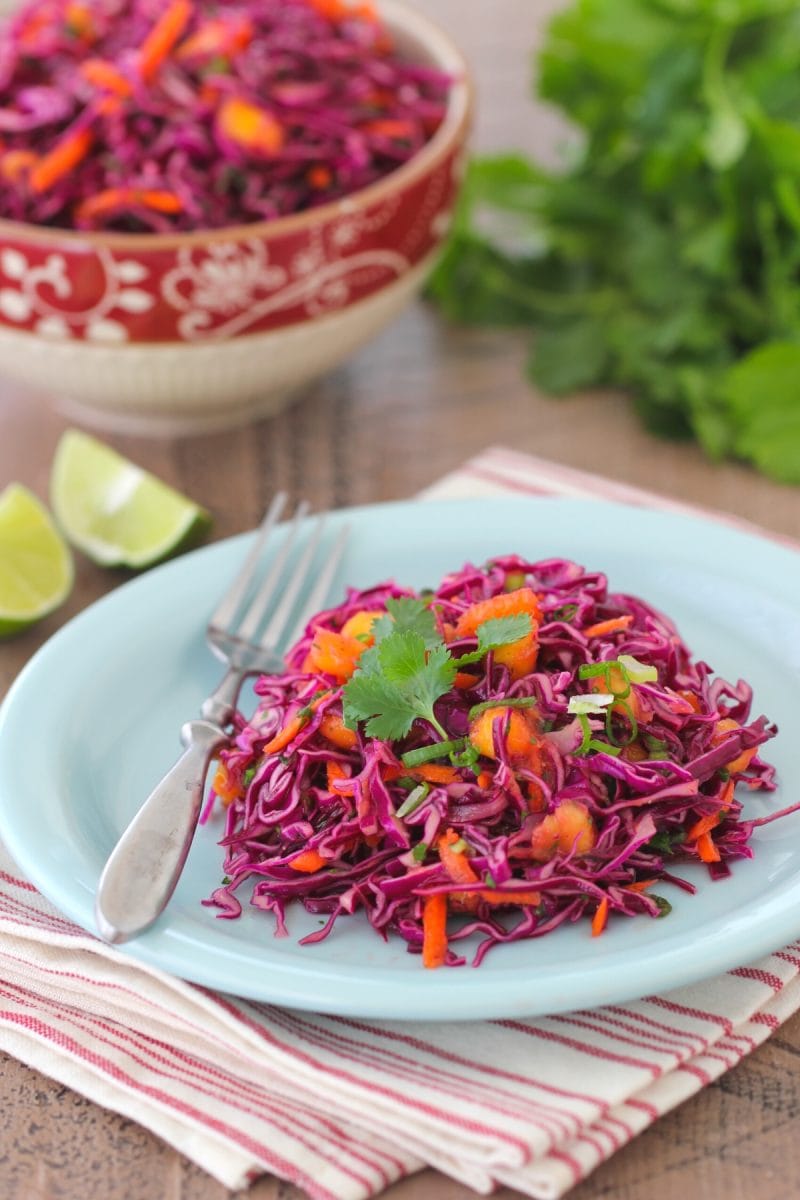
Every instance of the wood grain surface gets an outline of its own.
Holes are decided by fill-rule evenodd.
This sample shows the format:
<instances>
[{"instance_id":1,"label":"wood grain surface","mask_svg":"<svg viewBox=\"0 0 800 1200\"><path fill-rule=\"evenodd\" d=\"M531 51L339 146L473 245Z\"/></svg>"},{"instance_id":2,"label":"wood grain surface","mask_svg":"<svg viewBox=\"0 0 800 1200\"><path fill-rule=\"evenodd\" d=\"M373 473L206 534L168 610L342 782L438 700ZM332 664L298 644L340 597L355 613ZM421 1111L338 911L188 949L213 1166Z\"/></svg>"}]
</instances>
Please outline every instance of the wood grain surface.
<instances>
[{"instance_id":1,"label":"wood grain surface","mask_svg":"<svg viewBox=\"0 0 800 1200\"><path fill-rule=\"evenodd\" d=\"M244 430L209 437L164 441L106 436L119 450L207 506L214 513L216 539L252 527L270 495L280 486L323 507L406 497L491 443L502 443L582 468L605 471L627 481L740 515L800 539L798 491L769 482L738 464L712 465L692 446L653 441L638 425L624 397L596 393L553 402L535 393L523 381L524 339L511 334L450 329L421 301L349 364L301 396L287 414ZM622 1200L781 1200L800 1195L800 1151L796 1134L800 1105L800 1018L793 1019L741 1065L648 1131L570 1194L573 1200L607 1197ZM0 1056L0 1198L23 1200L230 1200L233 1196L154 1136L6 1057ZM529 99L530 54L555 3L506 0L499 6L473 0L427 0L426 9L452 30L472 62L480 92L475 142L482 149L521 147L551 161L565 132L555 117ZM51 455L66 422L45 398L22 395L0 382L0 486L18 479L46 498ZM69 617L124 580L124 573L108 573L81 559L75 590L63 611L0 649L0 695L38 646ZM467 1200L467 1189L429 1171L390 1189L385 1200ZM294 1188L265 1178L246 1193L251 1200L300 1200Z\"/></svg>"}]
</instances>

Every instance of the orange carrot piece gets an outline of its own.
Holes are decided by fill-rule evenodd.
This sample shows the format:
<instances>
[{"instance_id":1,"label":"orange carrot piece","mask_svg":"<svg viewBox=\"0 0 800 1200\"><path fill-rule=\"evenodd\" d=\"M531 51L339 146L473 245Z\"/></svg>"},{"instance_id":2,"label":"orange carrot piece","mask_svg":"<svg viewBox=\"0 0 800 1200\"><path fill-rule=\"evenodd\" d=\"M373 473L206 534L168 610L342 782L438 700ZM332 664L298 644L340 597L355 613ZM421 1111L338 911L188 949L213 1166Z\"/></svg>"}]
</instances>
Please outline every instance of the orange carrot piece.
<instances>
[{"instance_id":1,"label":"orange carrot piece","mask_svg":"<svg viewBox=\"0 0 800 1200\"><path fill-rule=\"evenodd\" d=\"M642 893L655 884L658 881L654 879L644 880L636 881L628 885L625 885L625 890L638 893Z\"/></svg>"},{"instance_id":2,"label":"orange carrot piece","mask_svg":"<svg viewBox=\"0 0 800 1200\"><path fill-rule=\"evenodd\" d=\"M91 220L112 212L127 205L147 207L166 214L175 214L182 211L183 205L179 197L170 191L157 189L149 190L142 190L130 188L110 188L101 191L85 199L76 209L76 218L80 220Z\"/></svg>"},{"instance_id":3,"label":"orange carrot piece","mask_svg":"<svg viewBox=\"0 0 800 1200\"><path fill-rule=\"evenodd\" d=\"M242 793L241 787L224 764L220 763L212 779L212 789L226 808L236 799L240 797Z\"/></svg>"},{"instance_id":4,"label":"orange carrot piece","mask_svg":"<svg viewBox=\"0 0 800 1200\"><path fill-rule=\"evenodd\" d=\"M345 779L349 778L349 770L341 763L333 760L326 763L326 775L327 787L329 791L334 791L333 783Z\"/></svg>"},{"instance_id":5,"label":"orange carrot piece","mask_svg":"<svg viewBox=\"0 0 800 1200\"><path fill-rule=\"evenodd\" d=\"M541 901L541 893L534 891L521 890L517 892L486 889L477 893L481 900L495 907L506 905L538 905Z\"/></svg>"},{"instance_id":6,"label":"orange carrot piece","mask_svg":"<svg viewBox=\"0 0 800 1200\"><path fill-rule=\"evenodd\" d=\"M444 893L426 896L423 902L423 947L422 951L423 965L427 968L437 968L445 963L447 952L447 936L446 932L447 912L447 899Z\"/></svg>"},{"instance_id":7,"label":"orange carrot piece","mask_svg":"<svg viewBox=\"0 0 800 1200\"><path fill-rule=\"evenodd\" d=\"M434 784L447 784L455 782L459 779L457 770L450 766L435 764L427 764L406 769L401 773Z\"/></svg>"},{"instance_id":8,"label":"orange carrot piece","mask_svg":"<svg viewBox=\"0 0 800 1200\"><path fill-rule=\"evenodd\" d=\"M468 672L457 672L454 679L454 687L460 690L466 690L474 686L478 681L476 676Z\"/></svg>"},{"instance_id":9,"label":"orange carrot piece","mask_svg":"<svg viewBox=\"0 0 800 1200\"><path fill-rule=\"evenodd\" d=\"M340 682L345 682L354 673L360 657L367 647L365 643L331 630L321 628L316 630L307 660L311 670L331 675Z\"/></svg>"},{"instance_id":10,"label":"orange carrot piece","mask_svg":"<svg viewBox=\"0 0 800 1200\"><path fill-rule=\"evenodd\" d=\"M361 127L367 133L392 139L402 139L409 140L413 138L415 130L414 124L408 120L385 118L377 118L366 123Z\"/></svg>"},{"instance_id":11,"label":"orange carrot piece","mask_svg":"<svg viewBox=\"0 0 800 1200\"><path fill-rule=\"evenodd\" d=\"M633 614L627 614L619 617L605 620L597 623L583 630L584 636L589 637L597 637L627 629L631 624L633 620Z\"/></svg>"},{"instance_id":12,"label":"orange carrot piece","mask_svg":"<svg viewBox=\"0 0 800 1200\"><path fill-rule=\"evenodd\" d=\"M323 165L317 165L309 169L306 175L306 179L310 187L316 190L323 190L330 186L333 179L333 175L329 168Z\"/></svg>"},{"instance_id":13,"label":"orange carrot piece","mask_svg":"<svg viewBox=\"0 0 800 1200\"><path fill-rule=\"evenodd\" d=\"M325 738L340 749L347 750L354 749L358 744L358 736L356 731L349 729L344 723L343 717L338 713L329 711L324 714L320 724L320 731Z\"/></svg>"},{"instance_id":14,"label":"orange carrot piece","mask_svg":"<svg viewBox=\"0 0 800 1200\"><path fill-rule=\"evenodd\" d=\"M195 58L208 58L235 54L248 46L254 34L252 22L244 15L233 18L219 18L206 21L191 35L182 42L175 54L175 58L179 61Z\"/></svg>"},{"instance_id":15,"label":"orange carrot piece","mask_svg":"<svg viewBox=\"0 0 800 1200\"><path fill-rule=\"evenodd\" d=\"M89 58L80 64L79 71L83 78L94 86L120 97L127 97L131 95L133 90L132 84L118 69L112 62L99 58Z\"/></svg>"},{"instance_id":16,"label":"orange carrot piece","mask_svg":"<svg viewBox=\"0 0 800 1200\"><path fill-rule=\"evenodd\" d=\"M442 864L453 882L460 884L471 884L479 882L480 878L469 863L469 859L464 851L455 851L451 848L460 840L459 836L453 829L449 829L437 839L437 848Z\"/></svg>"},{"instance_id":17,"label":"orange carrot piece","mask_svg":"<svg viewBox=\"0 0 800 1200\"><path fill-rule=\"evenodd\" d=\"M264 757L276 753L285 748L308 722L310 716L306 715L301 716L299 712L290 718L270 741L266 743L261 752ZM319 696L307 706L312 712L316 710L324 697Z\"/></svg>"},{"instance_id":18,"label":"orange carrot piece","mask_svg":"<svg viewBox=\"0 0 800 1200\"><path fill-rule=\"evenodd\" d=\"M723 789L720 806L720 811L723 812L729 808L732 803L734 798L735 784L733 780L728 780Z\"/></svg>"},{"instance_id":19,"label":"orange carrot piece","mask_svg":"<svg viewBox=\"0 0 800 1200\"><path fill-rule=\"evenodd\" d=\"M192 16L193 6L190 0L172 0L145 38L139 53L139 70L142 78L149 83L184 32Z\"/></svg>"},{"instance_id":20,"label":"orange carrot piece","mask_svg":"<svg viewBox=\"0 0 800 1200\"><path fill-rule=\"evenodd\" d=\"M471 722L469 730L469 740L473 747L485 758L496 759L494 744L494 725L497 720L501 720L501 726L505 731L505 746L510 756L517 759L529 757L535 738L535 718L529 710L513 708L500 704L496 707L483 709Z\"/></svg>"},{"instance_id":21,"label":"orange carrot piece","mask_svg":"<svg viewBox=\"0 0 800 1200\"><path fill-rule=\"evenodd\" d=\"M325 866L329 865L329 860L325 859L315 850L308 850L301 853L288 864L290 868L296 871L306 873L313 873Z\"/></svg>"},{"instance_id":22,"label":"orange carrot piece","mask_svg":"<svg viewBox=\"0 0 800 1200\"><path fill-rule=\"evenodd\" d=\"M217 113L217 127L226 138L247 150L271 158L280 151L285 139L285 133L282 124L266 110L257 105L236 96L228 96L222 102Z\"/></svg>"},{"instance_id":23,"label":"orange carrot piece","mask_svg":"<svg viewBox=\"0 0 800 1200\"><path fill-rule=\"evenodd\" d=\"M358 4L350 3L346 0L308 0L309 5L322 16L334 23L357 19L373 23L377 22L377 12L370 0L363 0Z\"/></svg>"},{"instance_id":24,"label":"orange carrot piece","mask_svg":"<svg viewBox=\"0 0 800 1200\"><path fill-rule=\"evenodd\" d=\"M477 784L482 790L486 790L491 786L493 779L492 774L486 771L481 771L477 777Z\"/></svg>"},{"instance_id":25,"label":"orange carrot piece","mask_svg":"<svg viewBox=\"0 0 800 1200\"><path fill-rule=\"evenodd\" d=\"M591 931L592 937L600 936L606 927L608 919L609 903L608 897L606 895L600 902L591 922Z\"/></svg>"},{"instance_id":26,"label":"orange carrot piece","mask_svg":"<svg viewBox=\"0 0 800 1200\"><path fill-rule=\"evenodd\" d=\"M593 848L596 841L596 829L590 813L585 805L576 800L565 800L551 813L545 816L532 832L531 843L533 857L538 861L547 861L559 853L566 854L572 851L579 855L587 853Z\"/></svg>"},{"instance_id":27,"label":"orange carrot piece","mask_svg":"<svg viewBox=\"0 0 800 1200\"><path fill-rule=\"evenodd\" d=\"M692 691L686 690L679 690L678 695L688 703L695 712L702 712L702 704L698 695Z\"/></svg>"},{"instance_id":28,"label":"orange carrot piece","mask_svg":"<svg viewBox=\"0 0 800 1200\"><path fill-rule=\"evenodd\" d=\"M372 633L374 623L386 614L382 611L372 610L360 610L352 615L344 624L340 631L343 636L357 639L364 642L364 645L371 645L375 642Z\"/></svg>"},{"instance_id":29,"label":"orange carrot piece","mask_svg":"<svg viewBox=\"0 0 800 1200\"><path fill-rule=\"evenodd\" d=\"M722 818L720 812L716 812L702 817L691 827L687 834L687 840L695 840L708 833L720 824Z\"/></svg>"},{"instance_id":30,"label":"orange carrot piece","mask_svg":"<svg viewBox=\"0 0 800 1200\"><path fill-rule=\"evenodd\" d=\"M91 40L96 36L91 11L89 5L74 1L68 4L64 15L67 26L75 37ZM45 14L45 22L49 18Z\"/></svg>"},{"instance_id":31,"label":"orange carrot piece","mask_svg":"<svg viewBox=\"0 0 800 1200\"><path fill-rule=\"evenodd\" d=\"M542 614L537 594L530 588L525 587L471 604L461 615L456 626L457 637L473 636L477 631L478 626L491 619L526 613L530 615L534 627L540 623Z\"/></svg>"},{"instance_id":32,"label":"orange carrot piece","mask_svg":"<svg viewBox=\"0 0 800 1200\"><path fill-rule=\"evenodd\" d=\"M732 774L737 774L746 770L757 751L757 747L752 747L741 751L733 760L725 764L726 769ZM723 741L728 734L741 728L740 724L732 718L726 718L717 722L711 738L711 744L716 745Z\"/></svg>"},{"instance_id":33,"label":"orange carrot piece","mask_svg":"<svg viewBox=\"0 0 800 1200\"><path fill-rule=\"evenodd\" d=\"M706 863L719 862L721 857L718 849L714 843L709 832L705 832L696 840L696 848L701 861Z\"/></svg>"},{"instance_id":34,"label":"orange carrot piece","mask_svg":"<svg viewBox=\"0 0 800 1200\"><path fill-rule=\"evenodd\" d=\"M37 161L38 157L33 151L25 150L9 150L3 154L0 160L0 174L12 182L17 182L24 171L33 166Z\"/></svg>"},{"instance_id":35,"label":"orange carrot piece","mask_svg":"<svg viewBox=\"0 0 800 1200\"><path fill-rule=\"evenodd\" d=\"M85 158L93 143L93 135L88 128L72 131L56 143L54 147L40 158L30 171L29 180L32 191L39 193L47 190Z\"/></svg>"}]
</instances>

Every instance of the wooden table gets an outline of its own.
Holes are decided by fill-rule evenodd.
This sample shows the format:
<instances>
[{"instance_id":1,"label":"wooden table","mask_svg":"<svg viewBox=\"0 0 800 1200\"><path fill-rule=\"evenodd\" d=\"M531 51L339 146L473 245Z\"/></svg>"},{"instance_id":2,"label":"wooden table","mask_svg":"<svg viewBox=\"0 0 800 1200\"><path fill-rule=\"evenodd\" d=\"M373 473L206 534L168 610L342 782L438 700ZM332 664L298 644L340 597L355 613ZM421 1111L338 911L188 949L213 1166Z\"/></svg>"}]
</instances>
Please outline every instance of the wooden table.
<instances>
[{"instance_id":1,"label":"wooden table","mask_svg":"<svg viewBox=\"0 0 800 1200\"><path fill-rule=\"evenodd\" d=\"M620 479L742 515L800 539L798 492L769 482L740 465L712 465L692 446L656 442L642 431L623 397L602 393L553 402L532 392L521 376L525 342L514 335L451 329L420 302L348 365L307 392L285 416L228 435L170 441L108 437L119 450L200 501L215 514L215 538L251 528L270 494L281 487L325 507L406 497L491 443L502 443L582 468L604 470L610 462ZM797 1016L736 1069L643 1135L570 1195L576 1200L605 1196L621 1200L781 1200L799 1194L800 1152L794 1130L800 1109L800 1022ZM224 1200L225 1190L152 1135L8 1058L0 1059L0 1196L21 1200ZM531 104L527 77L529 56L554 0L539 0L535 19L526 0L505 0L500 14L493 5L457 0L427 0L425 8L456 32L475 69L480 92L476 143L485 150L516 146L550 157L561 131L555 116ZM52 452L66 422L43 400L18 394L7 385L0 387L0 486L18 479L45 497ZM33 631L0 647L0 695L37 647L69 617L118 584L121 578L80 560L75 590L65 609ZM429 1171L392 1188L386 1200L466 1200L471 1192ZM300 1200L294 1188L265 1178L248 1193L251 1200Z\"/></svg>"}]
</instances>

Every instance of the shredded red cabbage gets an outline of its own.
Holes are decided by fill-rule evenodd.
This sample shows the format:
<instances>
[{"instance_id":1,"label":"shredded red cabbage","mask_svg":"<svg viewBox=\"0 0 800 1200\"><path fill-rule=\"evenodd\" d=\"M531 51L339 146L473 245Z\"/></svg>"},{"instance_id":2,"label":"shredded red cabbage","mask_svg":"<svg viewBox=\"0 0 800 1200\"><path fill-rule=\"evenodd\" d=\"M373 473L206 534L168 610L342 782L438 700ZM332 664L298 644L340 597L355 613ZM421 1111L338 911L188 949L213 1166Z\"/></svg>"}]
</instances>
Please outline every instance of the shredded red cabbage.
<instances>
[{"instance_id":1,"label":"shredded red cabbage","mask_svg":"<svg viewBox=\"0 0 800 1200\"><path fill-rule=\"evenodd\" d=\"M344 604L316 616L289 655L286 673L257 681L258 709L250 721L240 716L213 783L226 808L224 882L207 901L229 919L241 915L241 889L250 891L250 904L274 913L278 934L285 934L284 911L291 900L329 919L303 943L326 939L340 916L361 911L378 934L399 934L415 954L424 949L426 905L435 894L447 897L447 948L441 960L452 966L465 962L451 947L476 933L481 935L474 966L498 943L543 936L562 924L590 916L593 933L601 933L608 915L660 917L670 911L661 886L695 887L674 872L681 862L706 861L712 879L728 873L731 861L752 856L750 836L757 821L745 820L733 786L774 791L774 769L760 758L757 749L778 731L763 715L751 720L751 688L715 677L706 662L694 661L671 620L637 597L609 593L606 577L563 559L534 562L507 555L481 568L468 565L423 596L451 656L476 650L476 634L458 634L477 604L498 597L536 595L535 666L520 675L511 655L490 651L456 676L454 686L435 703L436 722L456 746L449 755L434 753L440 735L427 720L415 720L407 736L393 741L368 737L363 725L342 733L343 675L317 669L313 649L321 631L339 631L358 614L382 612L390 600L414 594L389 583L364 591L349 590ZM408 768L401 757L426 758L430 761ZM263 753L277 737L279 752Z\"/></svg>"},{"instance_id":2,"label":"shredded red cabbage","mask_svg":"<svg viewBox=\"0 0 800 1200\"><path fill-rule=\"evenodd\" d=\"M4 24L0 37L0 211L4 217L40 225L135 232L208 229L275 218L343 197L386 175L417 152L442 122L450 82L439 70L403 59L370 4L335 0L237 0L223 5L207 0L31 0Z\"/></svg>"}]
</instances>

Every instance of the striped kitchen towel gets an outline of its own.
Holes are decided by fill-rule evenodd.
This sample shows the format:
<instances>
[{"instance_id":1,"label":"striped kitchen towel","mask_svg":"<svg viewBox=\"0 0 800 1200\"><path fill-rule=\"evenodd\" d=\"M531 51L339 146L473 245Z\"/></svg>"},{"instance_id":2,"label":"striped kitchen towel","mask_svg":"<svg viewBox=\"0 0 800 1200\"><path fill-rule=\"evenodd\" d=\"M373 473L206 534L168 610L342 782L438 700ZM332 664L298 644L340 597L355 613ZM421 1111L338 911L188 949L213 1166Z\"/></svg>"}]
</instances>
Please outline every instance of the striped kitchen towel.
<instances>
[{"instance_id":1,"label":"striped kitchen towel","mask_svg":"<svg viewBox=\"0 0 800 1200\"><path fill-rule=\"evenodd\" d=\"M658 1117L729 1069L800 1007L800 943L701 984L631 1003L540 1019L448 1024L375 1022L294 1012L210 992L135 962L64 919L21 875L0 849L0 1048L96 1101L147 1126L229 1187L239 1187L266 1171L291 1181L319 1200L361 1200L428 1163L479 1192L503 1183L533 1197L559 1197ZM636 489L498 448L487 451L424 493L435 498L520 492L601 497L657 507L677 505Z\"/></svg>"}]
</instances>

